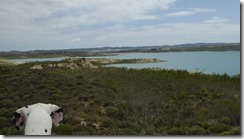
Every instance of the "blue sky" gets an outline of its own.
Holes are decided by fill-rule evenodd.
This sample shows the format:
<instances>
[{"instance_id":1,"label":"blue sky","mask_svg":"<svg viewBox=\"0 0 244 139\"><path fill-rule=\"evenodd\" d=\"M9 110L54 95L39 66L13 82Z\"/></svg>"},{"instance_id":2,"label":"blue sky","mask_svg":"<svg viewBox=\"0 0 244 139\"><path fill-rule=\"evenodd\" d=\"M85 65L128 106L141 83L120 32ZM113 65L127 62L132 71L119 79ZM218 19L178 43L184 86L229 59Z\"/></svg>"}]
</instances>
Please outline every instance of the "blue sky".
<instances>
[{"instance_id":1,"label":"blue sky","mask_svg":"<svg viewBox=\"0 0 244 139\"><path fill-rule=\"evenodd\" d=\"M86 48L112 46L134 46L179 44L186 43L211 42L240 42L240 1L236 0L88 0L42 0L38 1L28 0L2 0L0 3L0 51L20 50L53 49Z\"/></svg>"}]
</instances>

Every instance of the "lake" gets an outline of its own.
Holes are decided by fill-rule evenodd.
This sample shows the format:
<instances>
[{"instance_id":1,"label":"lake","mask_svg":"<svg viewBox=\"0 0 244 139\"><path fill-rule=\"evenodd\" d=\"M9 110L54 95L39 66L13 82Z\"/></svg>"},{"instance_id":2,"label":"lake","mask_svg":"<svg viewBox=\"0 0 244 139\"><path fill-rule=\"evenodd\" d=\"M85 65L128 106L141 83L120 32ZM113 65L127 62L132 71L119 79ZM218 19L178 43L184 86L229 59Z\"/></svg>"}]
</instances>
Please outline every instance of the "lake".
<instances>
[{"instance_id":1,"label":"lake","mask_svg":"<svg viewBox=\"0 0 244 139\"><path fill-rule=\"evenodd\" d=\"M186 70L194 72L203 72L209 74L215 73L218 74L222 74L235 75L240 74L240 51L230 51L218 52L203 51L199 52L184 52L152 53L130 53L120 54L116 56L111 56L101 57L104 58L125 59L142 58L155 58L163 60L167 60L167 62L151 63L129 64L114 64L108 66L116 67L139 68L154 68L173 69Z\"/></svg>"},{"instance_id":2,"label":"lake","mask_svg":"<svg viewBox=\"0 0 244 139\"><path fill-rule=\"evenodd\" d=\"M167 60L167 62L149 63L126 64L112 64L107 66L117 67L138 68L138 69L145 68L157 68L168 69L183 70L187 70L193 72L201 72L209 74L215 73L218 74L225 74L225 73L231 76L235 75L240 74L240 51L230 51L218 52L206 51L202 51L200 52L174 52L152 53L121 53L115 56L113 56L89 57L92 58L104 58L119 59L150 58L154 58L162 60ZM51 58L29 59L25 59L11 60L14 62L22 62L45 61L59 61L64 59L68 57L64 57L62 58Z\"/></svg>"}]
</instances>

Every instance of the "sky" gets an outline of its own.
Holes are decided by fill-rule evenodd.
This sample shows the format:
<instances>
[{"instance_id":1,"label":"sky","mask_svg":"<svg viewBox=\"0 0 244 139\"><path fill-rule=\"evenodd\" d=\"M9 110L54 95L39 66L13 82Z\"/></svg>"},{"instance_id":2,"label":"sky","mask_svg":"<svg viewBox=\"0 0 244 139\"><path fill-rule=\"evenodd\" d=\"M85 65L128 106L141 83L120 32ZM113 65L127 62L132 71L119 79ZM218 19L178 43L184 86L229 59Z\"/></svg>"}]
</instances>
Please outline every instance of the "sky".
<instances>
[{"instance_id":1,"label":"sky","mask_svg":"<svg viewBox=\"0 0 244 139\"><path fill-rule=\"evenodd\" d=\"M240 42L240 0L0 0L0 51L6 51L17 50L21 51L36 50L66 49L75 48L113 47L130 46L168 45L188 43L193 43L204 42L209 43L214 42Z\"/></svg>"}]
</instances>

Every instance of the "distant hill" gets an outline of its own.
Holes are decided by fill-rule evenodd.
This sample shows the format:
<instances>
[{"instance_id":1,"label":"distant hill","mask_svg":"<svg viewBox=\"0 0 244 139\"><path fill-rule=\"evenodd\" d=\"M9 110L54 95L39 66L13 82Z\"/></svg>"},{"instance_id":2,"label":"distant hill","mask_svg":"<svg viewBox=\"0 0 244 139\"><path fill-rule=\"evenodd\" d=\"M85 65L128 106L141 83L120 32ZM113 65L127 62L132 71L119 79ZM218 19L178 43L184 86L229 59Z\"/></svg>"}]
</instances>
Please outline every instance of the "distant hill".
<instances>
[{"instance_id":1,"label":"distant hill","mask_svg":"<svg viewBox=\"0 0 244 139\"><path fill-rule=\"evenodd\" d=\"M98 48L88 49L86 50L91 50L94 52L151 52L156 51L160 52L169 51L167 52L174 51L232 51L240 51L241 47L240 48L240 43L189 43L185 44L171 45L151 46L145 46L131 47L127 46L121 47L108 47Z\"/></svg>"},{"instance_id":2,"label":"distant hill","mask_svg":"<svg viewBox=\"0 0 244 139\"><path fill-rule=\"evenodd\" d=\"M100 55L104 55L104 53L110 53L141 52L172 52L193 51L240 51L241 49L240 43L186 43L188 44L169 45L149 46L137 46L133 47L129 46L113 47L90 48L83 48L69 49L49 50L42 50L22 51L16 51L0 52L0 58L24 58L43 57L54 57L69 56L71 57L79 55L80 56L89 56Z\"/></svg>"}]
</instances>

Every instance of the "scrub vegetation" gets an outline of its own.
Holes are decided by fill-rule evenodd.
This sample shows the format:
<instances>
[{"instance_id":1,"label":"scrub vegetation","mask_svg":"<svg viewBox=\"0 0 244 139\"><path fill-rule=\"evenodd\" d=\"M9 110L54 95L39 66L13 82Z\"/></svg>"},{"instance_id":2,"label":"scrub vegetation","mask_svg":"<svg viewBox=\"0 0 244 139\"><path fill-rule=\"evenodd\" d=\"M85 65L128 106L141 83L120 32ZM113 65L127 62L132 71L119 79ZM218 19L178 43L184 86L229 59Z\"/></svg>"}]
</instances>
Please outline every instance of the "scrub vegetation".
<instances>
[{"instance_id":1,"label":"scrub vegetation","mask_svg":"<svg viewBox=\"0 0 244 139\"><path fill-rule=\"evenodd\" d=\"M45 103L52 103L64 108L64 119L59 127L53 126L52 134L57 135L241 135L240 126L240 76L229 77L228 75L208 75L200 73L191 73L181 70L131 69L106 67L98 66L98 68L83 67L73 68L68 68L49 65L56 62L34 62L16 65L6 64L0 64L0 133L6 135L22 135L23 131L19 133L15 128L12 122L13 112L18 108L40 102ZM43 68L36 69L30 68L36 65L42 65Z\"/></svg>"}]
</instances>

